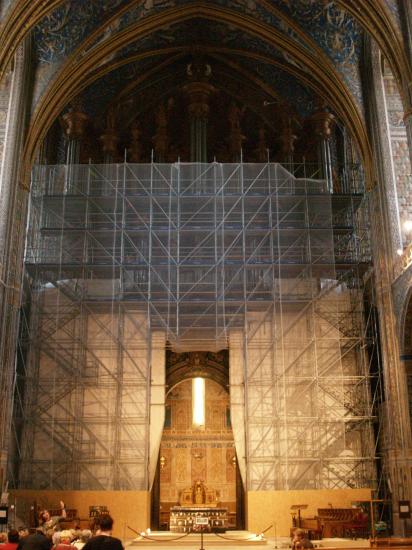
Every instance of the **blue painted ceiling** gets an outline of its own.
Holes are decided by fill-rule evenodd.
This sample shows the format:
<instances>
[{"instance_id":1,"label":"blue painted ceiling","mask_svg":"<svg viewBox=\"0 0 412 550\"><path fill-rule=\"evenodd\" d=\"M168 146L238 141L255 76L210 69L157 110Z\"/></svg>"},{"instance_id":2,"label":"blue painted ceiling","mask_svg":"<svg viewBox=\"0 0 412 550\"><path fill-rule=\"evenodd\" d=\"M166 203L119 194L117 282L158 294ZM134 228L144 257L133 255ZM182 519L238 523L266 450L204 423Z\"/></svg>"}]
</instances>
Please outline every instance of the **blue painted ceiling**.
<instances>
[{"instance_id":1,"label":"blue painted ceiling","mask_svg":"<svg viewBox=\"0 0 412 550\"><path fill-rule=\"evenodd\" d=\"M248 33L230 24L212 20L197 19L159 28L151 34L130 41L119 49L112 52L95 70L101 72L105 64L107 73L82 92L85 108L96 114L105 109L125 85L144 72L153 68L162 56L162 48L188 49L196 45L206 49L223 48L240 50L236 62L272 88L274 93L284 97L300 115L313 108L315 99L307 68L299 60L252 33ZM363 103L360 69L363 35L361 27L337 2L320 0L208 0L207 5L227 9L269 26L301 49L309 52L333 67L362 115ZM108 45L125 30L157 14L193 4L196 0L88 0L68 0L41 21L33 32L37 72L35 104L67 61L74 58L81 59L98 48ZM277 67L265 62L254 63L240 52L261 54L276 61ZM396 4L393 0L385 0L390 15L395 22L400 19ZM135 57L145 52L154 52L148 59L136 61ZM114 63L123 63L122 67L112 70ZM298 74L302 75L301 83Z\"/></svg>"}]
</instances>

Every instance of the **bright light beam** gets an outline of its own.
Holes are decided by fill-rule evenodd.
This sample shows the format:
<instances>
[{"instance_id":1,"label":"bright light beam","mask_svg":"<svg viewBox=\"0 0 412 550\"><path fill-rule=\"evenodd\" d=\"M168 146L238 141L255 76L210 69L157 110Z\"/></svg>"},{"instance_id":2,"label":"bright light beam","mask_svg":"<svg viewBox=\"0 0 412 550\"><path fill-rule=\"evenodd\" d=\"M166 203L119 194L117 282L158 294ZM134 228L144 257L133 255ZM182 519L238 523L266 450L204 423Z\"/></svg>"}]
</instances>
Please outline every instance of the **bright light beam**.
<instances>
[{"instance_id":1,"label":"bright light beam","mask_svg":"<svg viewBox=\"0 0 412 550\"><path fill-rule=\"evenodd\" d=\"M205 380L202 378L193 378L192 381L192 422L195 427L205 427Z\"/></svg>"}]
</instances>

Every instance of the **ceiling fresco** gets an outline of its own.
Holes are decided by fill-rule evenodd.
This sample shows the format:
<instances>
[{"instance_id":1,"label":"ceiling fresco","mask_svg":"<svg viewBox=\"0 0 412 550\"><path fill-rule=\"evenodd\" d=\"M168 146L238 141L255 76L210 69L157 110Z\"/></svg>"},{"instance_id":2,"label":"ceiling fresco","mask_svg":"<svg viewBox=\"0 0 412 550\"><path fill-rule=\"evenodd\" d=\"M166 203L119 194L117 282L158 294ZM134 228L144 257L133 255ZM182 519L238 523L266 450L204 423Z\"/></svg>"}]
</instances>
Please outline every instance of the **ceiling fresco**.
<instances>
[{"instance_id":1,"label":"ceiling fresco","mask_svg":"<svg viewBox=\"0 0 412 550\"><path fill-rule=\"evenodd\" d=\"M88 52L95 47L110 39L131 25L143 21L147 16L152 16L170 8L181 7L194 4L196 0L144 0L136 3L129 0L115 0L116 8L111 7L110 0L99 1L95 0L86 4L81 0L69 0L46 17L34 28L34 39L36 56L40 63L60 63L77 48L90 36L83 48L81 55ZM253 0L209 0L208 4L232 9L242 14L247 14L271 26L284 33L304 47L313 50L306 40L293 30L286 20L279 17L280 12L274 12ZM116 11L120 12L118 16L110 17ZM90 35L99 29L95 35Z\"/></svg>"},{"instance_id":2,"label":"ceiling fresco","mask_svg":"<svg viewBox=\"0 0 412 550\"><path fill-rule=\"evenodd\" d=\"M128 4L131 0L87 0L68 0L44 18L39 25L34 28L33 37L36 59L42 63L56 63L64 59L94 30L118 10Z\"/></svg>"},{"instance_id":3,"label":"ceiling fresco","mask_svg":"<svg viewBox=\"0 0 412 550\"><path fill-rule=\"evenodd\" d=\"M274 29L296 44L297 48L309 51L316 55L323 55L326 63L333 65L362 114L363 108L359 63L362 40L362 30L356 22L333 2L319 2L312 0L299 0L292 2L285 0L274 2L247 0L209 0L209 4L248 15ZM61 6L42 21L35 31L35 46L38 65L33 104L33 109L64 62L74 51L81 58L97 48L102 48L129 27L153 15L169 9L193 4L195 0L149 0L128 5L127 1L117 0L115 9L113 3L94 1L85 6L81 0L75 0ZM269 57L292 69L307 73L307 69L298 58L276 47L254 34L249 34L231 24L203 19L194 19L177 24L165 26L108 54L94 69L97 77L105 65L109 72L114 63L125 62L130 58L152 50L170 47L179 48L194 46L211 47L217 46L256 53ZM276 70L270 79L271 66L260 68L266 79L275 81ZM105 77L103 96L112 86ZM103 17L106 21L91 38L86 38L97 29ZM110 71L111 75L116 79L115 71ZM114 12L120 14L110 18Z\"/></svg>"}]
</instances>

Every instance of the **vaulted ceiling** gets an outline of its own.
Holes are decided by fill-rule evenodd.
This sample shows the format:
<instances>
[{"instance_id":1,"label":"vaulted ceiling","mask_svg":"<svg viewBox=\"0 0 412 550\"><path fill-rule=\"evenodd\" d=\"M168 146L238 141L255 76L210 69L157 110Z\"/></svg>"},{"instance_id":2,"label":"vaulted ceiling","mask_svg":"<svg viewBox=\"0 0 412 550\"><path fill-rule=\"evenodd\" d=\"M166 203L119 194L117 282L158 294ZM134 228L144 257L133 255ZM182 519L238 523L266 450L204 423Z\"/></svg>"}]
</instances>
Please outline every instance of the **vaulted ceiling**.
<instances>
[{"instance_id":1,"label":"vaulted ceiling","mask_svg":"<svg viewBox=\"0 0 412 550\"><path fill-rule=\"evenodd\" d=\"M12 0L3 4L3 19L0 29L0 71L4 71L20 41L31 31L36 69L31 123L26 148L26 164L31 165L38 146L53 122L73 98L81 96L85 109L93 116L100 117L113 105L122 106L125 118L132 103L136 112L144 105L155 104L183 81L189 56L200 49L214 67L216 84L236 98L249 97L252 109L258 110L264 101L275 102L282 110L285 105L298 117L306 115L320 98L332 109L348 128L358 143L364 159L370 157L365 121L361 71L364 36L370 35L378 44L390 64L407 107L410 100L407 90L412 74L405 52L400 25L401 17L395 0L149 0L48 0ZM270 116L261 109L260 117Z\"/></svg>"}]
</instances>

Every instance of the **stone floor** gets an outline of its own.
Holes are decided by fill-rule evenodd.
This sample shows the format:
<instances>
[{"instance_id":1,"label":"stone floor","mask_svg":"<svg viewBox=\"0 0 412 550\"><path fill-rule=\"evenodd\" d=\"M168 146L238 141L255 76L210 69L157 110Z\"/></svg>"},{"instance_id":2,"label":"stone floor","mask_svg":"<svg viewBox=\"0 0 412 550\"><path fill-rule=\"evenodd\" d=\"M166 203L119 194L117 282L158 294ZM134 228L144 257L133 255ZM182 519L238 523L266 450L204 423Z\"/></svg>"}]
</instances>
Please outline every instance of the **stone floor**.
<instances>
[{"instance_id":1,"label":"stone floor","mask_svg":"<svg viewBox=\"0 0 412 550\"><path fill-rule=\"evenodd\" d=\"M203 546L204 550L222 550L223 547L228 550L234 550L240 547L245 550L251 550L257 547L263 547L262 550L285 550L290 547L290 538L286 537L270 537L266 538L246 531L231 531L221 535L211 534L205 534L203 538ZM181 546L185 550L201 550L201 538L199 534L181 535L163 531L158 532L152 532L142 537L137 537L125 543L126 548L130 550L141 548L156 547L156 550L177 549ZM370 543L368 539L359 539L355 540L332 538L334 539L324 539L320 541L313 541L315 548L361 549L370 547Z\"/></svg>"}]
</instances>

